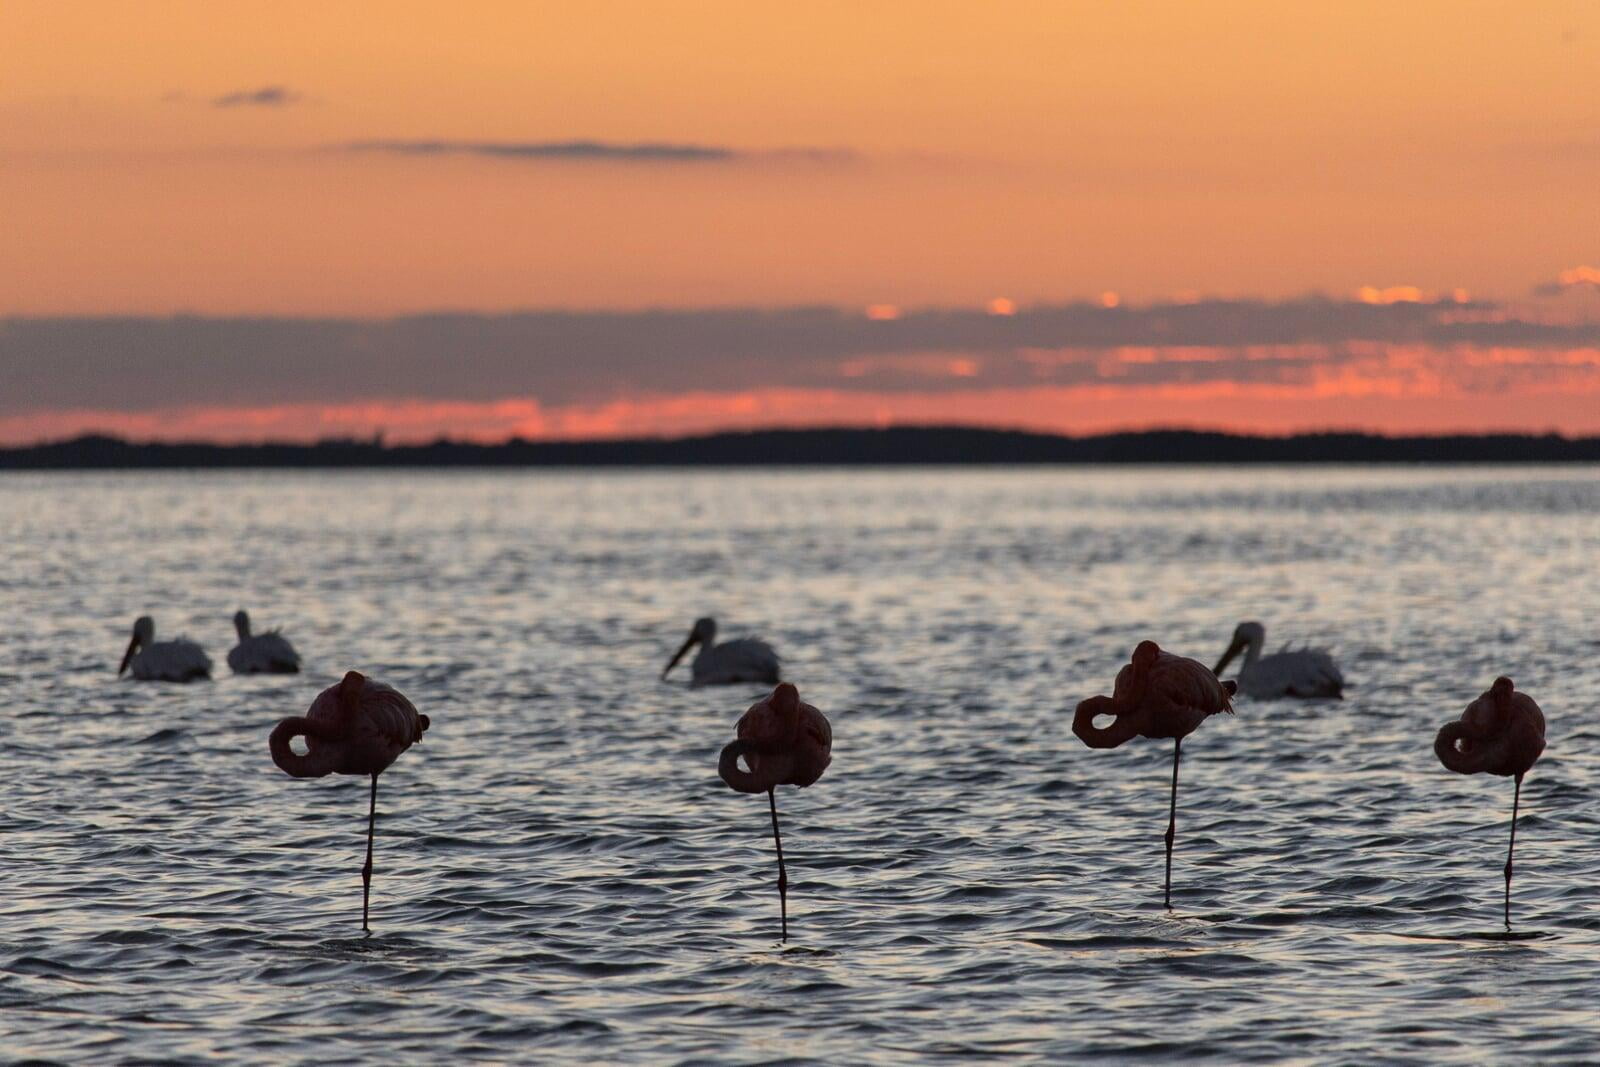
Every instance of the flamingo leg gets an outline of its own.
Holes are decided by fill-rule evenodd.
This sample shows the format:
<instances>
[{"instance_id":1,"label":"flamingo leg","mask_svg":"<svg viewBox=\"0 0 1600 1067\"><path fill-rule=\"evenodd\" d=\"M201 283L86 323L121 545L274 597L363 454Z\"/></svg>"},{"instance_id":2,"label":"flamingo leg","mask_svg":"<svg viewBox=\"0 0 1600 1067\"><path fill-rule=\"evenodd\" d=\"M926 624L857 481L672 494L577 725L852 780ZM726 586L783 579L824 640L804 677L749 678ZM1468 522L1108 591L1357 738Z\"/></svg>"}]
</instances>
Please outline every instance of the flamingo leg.
<instances>
[{"instance_id":1,"label":"flamingo leg","mask_svg":"<svg viewBox=\"0 0 1600 1067\"><path fill-rule=\"evenodd\" d=\"M367 840L366 860L362 870L363 888L363 913L362 928L364 932L370 933L368 922L371 880L373 867L373 842L375 826L375 813L378 779L377 773L371 776L371 787L369 807L369 822Z\"/></svg>"},{"instance_id":2,"label":"flamingo leg","mask_svg":"<svg viewBox=\"0 0 1600 1067\"><path fill-rule=\"evenodd\" d=\"M1166 851L1164 901L1166 909L1171 910L1170 893L1170 880L1173 846L1175 838L1175 826L1176 804L1181 738L1175 740L1171 794L1169 813L1169 823L1165 836L1165 847Z\"/></svg>"},{"instance_id":3,"label":"flamingo leg","mask_svg":"<svg viewBox=\"0 0 1600 1067\"><path fill-rule=\"evenodd\" d=\"M1520 797L1520 791L1523 775L1519 772L1515 777L1514 800L1507 859L1504 869L1505 883L1504 914L1504 920L1507 931L1511 929L1509 913L1512 873L1513 873L1512 854L1514 849L1517 815Z\"/></svg>"},{"instance_id":4,"label":"flamingo leg","mask_svg":"<svg viewBox=\"0 0 1600 1067\"><path fill-rule=\"evenodd\" d=\"M787 936L786 899L787 882L776 806L774 789L768 788L769 803L779 868L778 888L780 896L781 939L786 944Z\"/></svg>"}]
</instances>

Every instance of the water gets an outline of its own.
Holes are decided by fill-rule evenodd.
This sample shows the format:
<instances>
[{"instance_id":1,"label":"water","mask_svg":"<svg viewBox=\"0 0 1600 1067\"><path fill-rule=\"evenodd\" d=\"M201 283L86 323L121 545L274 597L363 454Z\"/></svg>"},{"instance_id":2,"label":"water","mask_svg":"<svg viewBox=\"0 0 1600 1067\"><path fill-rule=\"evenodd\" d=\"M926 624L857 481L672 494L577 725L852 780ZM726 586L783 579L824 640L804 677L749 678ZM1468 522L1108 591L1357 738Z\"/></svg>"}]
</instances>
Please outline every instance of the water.
<instances>
[{"instance_id":1,"label":"water","mask_svg":"<svg viewBox=\"0 0 1600 1067\"><path fill-rule=\"evenodd\" d=\"M78 1063L228 1059L915 1063L1008 1057L1350 1062L1592 1059L1599 1040L1600 893L1594 879L1600 779L1600 473L1593 469L462 473L458 472L10 475L0 480L0 842L0 1046L8 1055ZM1343 703L1240 702L1237 718L1212 718L1185 744L1172 913L1159 907L1170 748L1154 741L1090 752L1069 733L1072 704L1103 690L1139 638L1211 661L1241 618L1264 620L1270 639L1329 643L1351 683ZM786 654L788 676L833 719L835 763L816 787L779 792L790 878L791 941L778 945L775 870L764 798L732 794L715 777L716 755L756 688L691 689L656 677L695 616L711 612L728 636L760 632ZM382 777L371 938L358 931L366 781L288 779L268 761L267 731L351 666L393 682L433 719L433 730ZM1520 940L1498 939L1510 781L1447 774L1431 755L1432 734L1503 671L1543 704L1552 743L1524 788L1513 913ZM120 682L112 676L135 615L149 611L161 635L199 638L221 667L216 681L188 686ZM231 678L222 663L239 606L287 631L309 662L299 678Z\"/></svg>"}]
</instances>

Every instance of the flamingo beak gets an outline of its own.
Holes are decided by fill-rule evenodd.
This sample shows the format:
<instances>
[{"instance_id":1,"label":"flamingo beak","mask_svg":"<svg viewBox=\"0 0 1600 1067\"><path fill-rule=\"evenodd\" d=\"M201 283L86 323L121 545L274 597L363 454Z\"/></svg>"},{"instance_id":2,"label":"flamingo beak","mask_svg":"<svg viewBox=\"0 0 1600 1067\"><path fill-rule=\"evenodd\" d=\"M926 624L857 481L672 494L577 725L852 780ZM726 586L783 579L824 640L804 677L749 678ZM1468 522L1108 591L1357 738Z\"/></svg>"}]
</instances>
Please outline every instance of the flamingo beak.
<instances>
[{"instance_id":1,"label":"flamingo beak","mask_svg":"<svg viewBox=\"0 0 1600 1067\"><path fill-rule=\"evenodd\" d=\"M1213 674L1219 676L1226 667L1240 651L1244 646L1245 642L1241 639L1236 638L1228 647L1213 669Z\"/></svg>"},{"instance_id":2,"label":"flamingo beak","mask_svg":"<svg viewBox=\"0 0 1600 1067\"><path fill-rule=\"evenodd\" d=\"M119 677L126 671L131 661L139 647L139 639L136 634L130 641L119 666L117 673Z\"/></svg>"},{"instance_id":3,"label":"flamingo beak","mask_svg":"<svg viewBox=\"0 0 1600 1067\"><path fill-rule=\"evenodd\" d=\"M667 675L685 654L698 641L695 635L692 631L690 635L676 652L662 672L661 679L665 680Z\"/></svg>"}]
</instances>

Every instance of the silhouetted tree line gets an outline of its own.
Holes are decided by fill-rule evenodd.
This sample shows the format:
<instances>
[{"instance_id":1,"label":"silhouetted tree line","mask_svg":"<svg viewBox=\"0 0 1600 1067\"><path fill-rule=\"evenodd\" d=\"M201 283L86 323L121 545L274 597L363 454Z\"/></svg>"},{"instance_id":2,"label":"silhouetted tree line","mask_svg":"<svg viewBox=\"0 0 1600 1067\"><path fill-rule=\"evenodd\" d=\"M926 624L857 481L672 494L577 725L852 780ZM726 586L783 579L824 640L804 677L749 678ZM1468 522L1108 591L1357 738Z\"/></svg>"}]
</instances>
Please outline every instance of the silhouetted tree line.
<instances>
[{"instance_id":1,"label":"silhouetted tree line","mask_svg":"<svg viewBox=\"0 0 1600 1067\"><path fill-rule=\"evenodd\" d=\"M85 469L439 467L871 465L954 464L1538 463L1600 462L1600 437L1568 438L1557 435L1461 435L1396 437L1355 433L1319 433L1272 437L1175 430L1073 437L1015 431L950 427L901 427L882 429L821 429L720 433L696 437L554 442L513 439L501 444L479 444L442 439L427 444L387 445L380 440L329 439L313 444L134 443L104 435L0 450L0 469Z\"/></svg>"}]
</instances>

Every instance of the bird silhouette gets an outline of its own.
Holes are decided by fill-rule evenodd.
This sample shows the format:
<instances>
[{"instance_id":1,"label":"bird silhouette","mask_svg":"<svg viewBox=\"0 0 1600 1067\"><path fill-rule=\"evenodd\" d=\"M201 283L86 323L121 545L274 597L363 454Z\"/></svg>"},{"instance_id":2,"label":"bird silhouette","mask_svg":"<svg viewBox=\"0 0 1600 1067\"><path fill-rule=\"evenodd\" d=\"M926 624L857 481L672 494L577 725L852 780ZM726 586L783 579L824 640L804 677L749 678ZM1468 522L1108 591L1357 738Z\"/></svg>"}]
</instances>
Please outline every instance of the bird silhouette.
<instances>
[{"instance_id":1,"label":"bird silhouette","mask_svg":"<svg viewBox=\"0 0 1600 1067\"><path fill-rule=\"evenodd\" d=\"M154 620L149 616L141 616L134 624L131 638L117 672L119 677L131 668L135 680L185 682L210 678L211 661L198 644L183 637L170 641L154 642Z\"/></svg>"},{"instance_id":2,"label":"bird silhouette","mask_svg":"<svg viewBox=\"0 0 1600 1067\"><path fill-rule=\"evenodd\" d=\"M1212 713L1232 712L1231 698L1237 687L1233 681L1222 682L1200 662L1162 651L1155 642L1146 640L1137 645L1129 664L1122 667L1115 680L1113 696L1093 696L1077 704L1072 731L1090 748L1115 748L1136 736L1175 740L1169 821L1165 837L1166 856L1164 902L1170 910L1170 874L1175 831L1176 800L1181 741ZM1112 715L1112 724L1103 728L1095 726L1096 716Z\"/></svg>"},{"instance_id":3,"label":"bird silhouette","mask_svg":"<svg viewBox=\"0 0 1600 1067\"><path fill-rule=\"evenodd\" d=\"M357 671L348 671L340 683L324 690L316 697L306 715L283 718L273 730L268 741L272 759L278 767L296 778L322 777L332 773L371 776L366 858L363 870L363 931L370 931L368 920L378 775L414 743L419 743L430 724L429 716L420 714L406 697L388 685L367 678ZM303 755L294 752L290 743L295 737L304 737L308 751Z\"/></svg>"},{"instance_id":4,"label":"bird silhouette","mask_svg":"<svg viewBox=\"0 0 1600 1067\"><path fill-rule=\"evenodd\" d=\"M1316 698L1341 698L1344 682L1341 672L1328 651L1321 648L1304 647L1297 649L1284 648L1278 652L1262 655L1265 639L1264 627L1260 622L1248 621L1238 624L1227 649L1212 671L1218 676L1242 649L1244 658L1237 677L1238 691L1253 699L1273 699L1283 697Z\"/></svg>"},{"instance_id":5,"label":"bird silhouette","mask_svg":"<svg viewBox=\"0 0 1600 1067\"><path fill-rule=\"evenodd\" d=\"M779 869L778 888L780 896L781 940L787 940L786 892L787 882L775 798L775 786L788 783L803 788L817 781L831 762L832 729L827 718L814 706L800 701L795 685L783 682L767 697L751 706L738 721L736 728L737 739L722 748L717 773L730 788L743 793L767 792ZM737 765L741 756L749 767L748 772Z\"/></svg>"},{"instance_id":6,"label":"bird silhouette","mask_svg":"<svg viewBox=\"0 0 1600 1067\"><path fill-rule=\"evenodd\" d=\"M1517 692L1510 677L1497 677L1489 690L1470 703L1457 721L1447 723L1438 731L1433 751L1446 768L1460 774L1486 773L1514 777L1514 798L1507 858L1505 865L1504 923L1510 931L1510 898L1517 817L1522 780L1545 749L1545 719L1539 707L1529 695Z\"/></svg>"},{"instance_id":7,"label":"bird silhouette","mask_svg":"<svg viewBox=\"0 0 1600 1067\"><path fill-rule=\"evenodd\" d=\"M249 616L243 609L234 614L234 623L238 637L238 644L228 652L227 661L230 668L236 674L271 673L299 673L300 657L289 641L276 630L270 630L252 636Z\"/></svg>"},{"instance_id":8,"label":"bird silhouette","mask_svg":"<svg viewBox=\"0 0 1600 1067\"><path fill-rule=\"evenodd\" d=\"M751 638L738 639L717 644L715 640L717 628L716 621L708 616L695 621L689 636L673 656L662 673L663 680L690 648L698 644L700 649L691 665L691 684L695 686L752 682L775 684L779 681L780 658L767 642Z\"/></svg>"}]
</instances>

